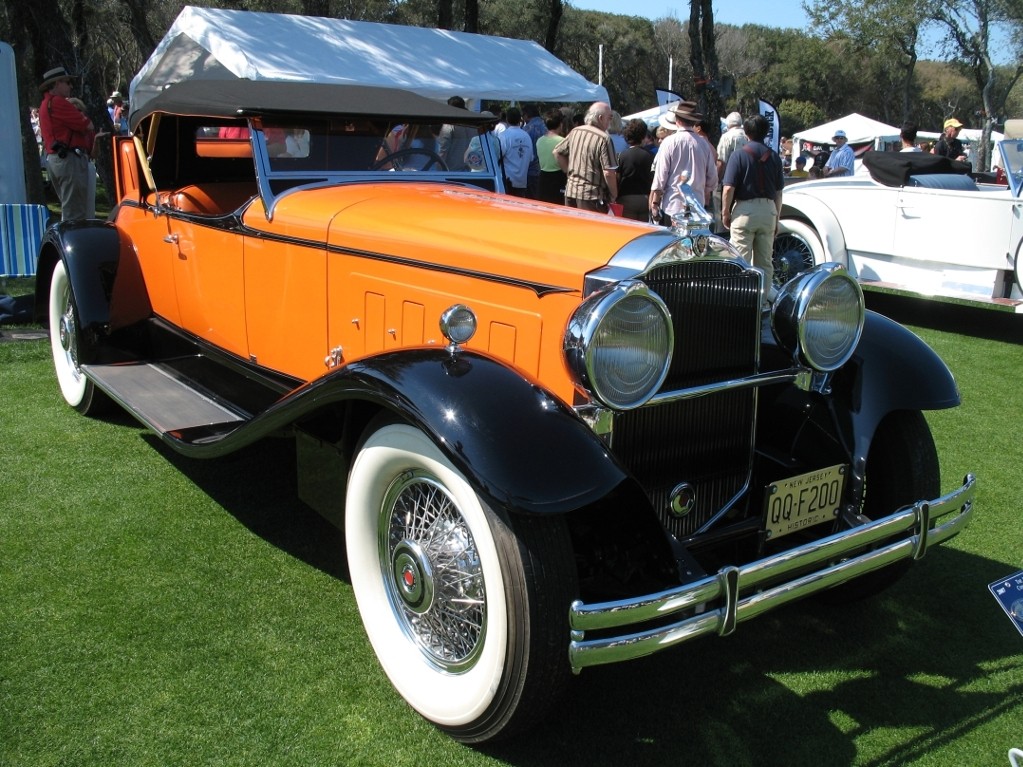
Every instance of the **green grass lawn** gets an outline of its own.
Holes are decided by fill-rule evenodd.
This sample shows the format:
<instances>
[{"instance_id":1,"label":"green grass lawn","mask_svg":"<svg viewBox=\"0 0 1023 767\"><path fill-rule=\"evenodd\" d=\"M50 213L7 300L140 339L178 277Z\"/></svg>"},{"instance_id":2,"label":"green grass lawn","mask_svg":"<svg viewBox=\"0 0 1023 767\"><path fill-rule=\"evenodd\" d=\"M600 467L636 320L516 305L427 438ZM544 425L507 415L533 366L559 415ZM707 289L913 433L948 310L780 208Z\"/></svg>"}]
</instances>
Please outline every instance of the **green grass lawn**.
<instances>
[{"instance_id":1,"label":"green grass lawn","mask_svg":"<svg viewBox=\"0 0 1023 767\"><path fill-rule=\"evenodd\" d=\"M419 719L390 688L364 637L343 563L341 536L295 498L293 455L286 442L271 440L214 463L179 458L124 414L104 420L83 419L63 404L54 380L46 341L0 342L0 766L5 767L148 765L523 765L729 765L1005 765L1009 747L1023 747L1023 641L987 590L987 584L1023 568L1023 531L1018 496L1023 318L891 301L884 311L903 311L914 327L950 364L963 392L962 408L928 414L939 447L946 490L972 470L981 480L975 524L958 538L930 552L897 586L877 598L839 609L805 601L741 626L731 638L703 639L653 658L583 672L550 724L513 743L480 751L458 745Z\"/></svg>"}]
</instances>

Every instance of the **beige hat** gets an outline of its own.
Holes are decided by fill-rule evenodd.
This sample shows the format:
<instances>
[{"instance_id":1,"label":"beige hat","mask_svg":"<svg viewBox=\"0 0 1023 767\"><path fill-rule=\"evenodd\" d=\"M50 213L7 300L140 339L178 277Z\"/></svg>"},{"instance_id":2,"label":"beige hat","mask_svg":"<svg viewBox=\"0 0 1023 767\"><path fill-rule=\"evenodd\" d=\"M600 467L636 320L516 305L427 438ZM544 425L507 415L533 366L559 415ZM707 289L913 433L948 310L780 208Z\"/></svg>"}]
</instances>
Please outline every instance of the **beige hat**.
<instances>
[{"instance_id":1,"label":"beige hat","mask_svg":"<svg viewBox=\"0 0 1023 767\"><path fill-rule=\"evenodd\" d=\"M950 118L946 120L945 119L943 127L946 128L950 127L961 128L963 127L963 124L955 118Z\"/></svg>"},{"instance_id":2,"label":"beige hat","mask_svg":"<svg viewBox=\"0 0 1023 767\"><path fill-rule=\"evenodd\" d=\"M70 81L72 79L63 66L50 69L43 76L43 80L39 86L39 91L47 91L52 84L61 80L66 80Z\"/></svg>"}]
</instances>

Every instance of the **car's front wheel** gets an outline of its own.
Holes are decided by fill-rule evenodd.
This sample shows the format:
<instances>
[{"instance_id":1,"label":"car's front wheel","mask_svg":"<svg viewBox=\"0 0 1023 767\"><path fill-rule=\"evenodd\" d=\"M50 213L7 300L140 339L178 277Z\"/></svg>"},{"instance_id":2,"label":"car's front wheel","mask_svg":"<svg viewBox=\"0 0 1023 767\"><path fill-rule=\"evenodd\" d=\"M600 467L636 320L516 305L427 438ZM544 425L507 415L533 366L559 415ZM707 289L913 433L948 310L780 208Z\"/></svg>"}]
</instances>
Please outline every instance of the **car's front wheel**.
<instances>
[{"instance_id":1,"label":"car's front wheel","mask_svg":"<svg viewBox=\"0 0 1023 767\"><path fill-rule=\"evenodd\" d=\"M50 344L55 371L62 394L66 402L77 411L86 415L94 415L102 411L110 402L81 371L82 339L74 293L63 262L59 260L51 274L49 294L48 316Z\"/></svg>"},{"instance_id":2,"label":"car's front wheel","mask_svg":"<svg viewBox=\"0 0 1023 767\"><path fill-rule=\"evenodd\" d=\"M779 222L773 250L774 282L776 286L781 286L803 271L807 271L827 260L827 255L819 235L813 227L799 220L782 218Z\"/></svg>"},{"instance_id":3,"label":"car's front wheel","mask_svg":"<svg viewBox=\"0 0 1023 767\"><path fill-rule=\"evenodd\" d=\"M921 411L896 411L885 417L875 432L867 458L865 474L865 490L861 512L864 517L873 521L918 501L937 498L940 494L940 468L937 452L930 429ZM833 602L844 602L871 596L895 583L911 567L912 561L907 559L873 572L842 585L828 592L826 598Z\"/></svg>"},{"instance_id":4,"label":"car's front wheel","mask_svg":"<svg viewBox=\"0 0 1023 767\"><path fill-rule=\"evenodd\" d=\"M346 545L351 580L365 628L379 661L395 688L417 712L460 741L478 743L513 733L535 722L556 698L567 679L568 606L575 593L575 571L567 529L561 518L509 518L494 511L477 495L463 476L422 431L403 423L388 423L372 430L358 452L351 468L346 501Z\"/></svg>"}]
</instances>

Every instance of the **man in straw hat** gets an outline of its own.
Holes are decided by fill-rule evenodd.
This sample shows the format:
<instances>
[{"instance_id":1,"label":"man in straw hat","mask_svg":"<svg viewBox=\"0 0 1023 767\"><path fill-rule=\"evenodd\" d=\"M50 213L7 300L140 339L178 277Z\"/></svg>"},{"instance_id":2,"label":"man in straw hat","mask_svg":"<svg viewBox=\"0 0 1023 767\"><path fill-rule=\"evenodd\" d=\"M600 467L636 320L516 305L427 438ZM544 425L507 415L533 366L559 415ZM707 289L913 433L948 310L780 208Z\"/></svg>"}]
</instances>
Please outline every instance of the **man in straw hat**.
<instances>
[{"instance_id":1,"label":"man in straw hat","mask_svg":"<svg viewBox=\"0 0 1023 767\"><path fill-rule=\"evenodd\" d=\"M649 199L651 218L655 223L670 224L670 217L684 208L684 199L678 187L681 176L687 175L688 182L698 200L707 207L711 206L713 192L717 186L716 153L710 143L697 135L693 128L703 120L703 115L699 113L695 102L683 101L660 117L661 126L668 128L673 127L675 131L664 139L655 157L654 176Z\"/></svg>"},{"instance_id":2,"label":"man in straw hat","mask_svg":"<svg viewBox=\"0 0 1023 767\"><path fill-rule=\"evenodd\" d=\"M68 100L72 90L71 79L64 67L56 67L46 72L39 87L44 95L39 111L41 132L50 182L60 200L63 221L81 220L96 214L88 209L88 199L90 184L90 169L89 156L94 135L93 121Z\"/></svg>"}]
</instances>

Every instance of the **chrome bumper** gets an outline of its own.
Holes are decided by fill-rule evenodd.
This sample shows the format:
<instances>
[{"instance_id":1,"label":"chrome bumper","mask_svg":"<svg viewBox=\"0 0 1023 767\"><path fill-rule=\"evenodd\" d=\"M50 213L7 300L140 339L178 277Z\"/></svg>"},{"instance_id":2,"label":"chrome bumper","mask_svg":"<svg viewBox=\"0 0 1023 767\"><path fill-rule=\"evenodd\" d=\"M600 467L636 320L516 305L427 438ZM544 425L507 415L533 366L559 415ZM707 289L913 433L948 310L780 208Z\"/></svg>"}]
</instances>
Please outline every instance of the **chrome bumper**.
<instances>
[{"instance_id":1,"label":"chrome bumper","mask_svg":"<svg viewBox=\"0 0 1023 767\"><path fill-rule=\"evenodd\" d=\"M976 477L967 474L961 487L933 501L921 501L881 519L742 566L724 568L716 575L659 593L610 602L587 605L577 600L570 607L571 642L568 650L573 672L590 666L613 663L649 655L705 634L729 635L738 624L780 606L904 559L922 559L928 547L953 537L970 522L976 490ZM585 632L638 626L649 621L662 621L656 628L587 640ZM679 612L690 616L664 626L663 619ZM896 536L900 538L876 548L877 543ZM787 574L804 573L786 581Z\"/></svg>"}]
</instances>

